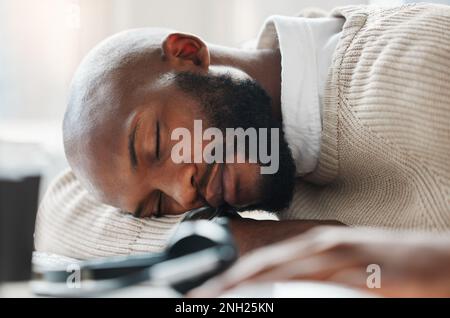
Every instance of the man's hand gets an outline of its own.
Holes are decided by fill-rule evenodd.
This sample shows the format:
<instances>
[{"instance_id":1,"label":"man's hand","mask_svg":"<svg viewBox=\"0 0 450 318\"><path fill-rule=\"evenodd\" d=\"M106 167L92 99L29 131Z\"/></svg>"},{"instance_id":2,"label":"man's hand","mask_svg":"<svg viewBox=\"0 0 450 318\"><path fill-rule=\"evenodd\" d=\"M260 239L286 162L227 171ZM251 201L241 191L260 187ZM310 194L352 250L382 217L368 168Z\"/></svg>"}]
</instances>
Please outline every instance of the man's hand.
<instances>
[{"instance_id":1,"label":"man's hand","mask_svg":"<svg viewBox=\"0 0 450 318\"><path fill-rule=\"evenodd\" d=\"M294 237L316 227L320 226L331 225L335 226L344 224L334 221L317 221L297 220L285 221L259 220L237 217L230 219L230 225L232 233L238 246L240 255L243 255L255 249L262 247Z\"/></svg>"},{"instance_id":2,"label":"man's hand","mask_svg":"<svg viewBox=\"0 0 450 318\"><path fill-rule=\"evenodd\" d=\"M271 281L306 280L327 281L339 283L359 288L385 296L418 296L422 297L433 296L450 297L450 238L417 234L394 234L389 232L372 230L359 230L341 227L320 227L292 239L257 250L243 257L229 270L190 293L191 297L217 297L225 291L245 283L255 283ZM372 272L367 272L370 264L380 267L380 288L368 289L367 281Z\"/></svg>"}]
</instances>

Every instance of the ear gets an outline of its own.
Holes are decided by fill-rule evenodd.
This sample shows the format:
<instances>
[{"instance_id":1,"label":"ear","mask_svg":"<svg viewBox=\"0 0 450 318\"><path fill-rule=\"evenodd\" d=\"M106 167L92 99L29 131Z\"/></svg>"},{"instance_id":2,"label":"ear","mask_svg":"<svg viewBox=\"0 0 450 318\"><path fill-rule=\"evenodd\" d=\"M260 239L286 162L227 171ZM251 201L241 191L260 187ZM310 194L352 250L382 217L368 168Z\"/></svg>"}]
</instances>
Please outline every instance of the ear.
<instances>
[{"instance_id":1,"label":"ear","mask_svg":"<svg viewBox=\"0 0 450 318\"><path fill-rule=\"evenodd\" d=\"M165 58L175 66L181 66L192 65L199 66L206 70L209 68L210 62L210 54L207 45L202 40L195 36L181 33L173 33L168 35L164 41L162 46Z\"/></svg>"}]
</instances>

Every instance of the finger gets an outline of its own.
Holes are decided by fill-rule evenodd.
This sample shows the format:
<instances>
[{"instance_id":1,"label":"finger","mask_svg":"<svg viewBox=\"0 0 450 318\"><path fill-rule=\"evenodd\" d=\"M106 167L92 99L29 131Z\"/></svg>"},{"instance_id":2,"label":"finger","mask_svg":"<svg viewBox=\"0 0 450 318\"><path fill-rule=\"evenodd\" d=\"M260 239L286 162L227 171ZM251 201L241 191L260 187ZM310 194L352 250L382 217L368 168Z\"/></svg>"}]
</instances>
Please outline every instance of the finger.
<instances>
[{"instance_id":1,"label":"finger","mask_svg":"<svg viewBox=\"0 0 450 318\"><path fill-rule=\"evenodd\" d=\"M341 257L333 253L325 253L327 254L313 256L305 259L297 259L275 266L265 267L264 270L259 270L252 273L252 275L239 275L239 266L233 269L236 273L229 273L230 276L224 275L207 283L189 294L189 297L217 297L229 290L244 284L248 284L279 281L306 280L325 281L329 280L332 276L347 268L353 268L359 265L357 260L345 257Z\"/></svg>"},{"instance_id":2,"label":"finger","mask_svg":"<svg viewBox=\"0 0 450 318\"><path fill-rule=\"evenodd\" d=\"M222 294L226 290L230 289L242 282L251 281L251 278L259 273L266 271L270 268L277 265L276 263L268 261L264 262L263 259L268 259L257 255L243 258L224 273L208 281L201 286L191 291L187 294L187 297L203 298L206 297L216 297Z\"/></svg>"},{"instance_id":3,"label":"finger","mask_svg":"<svg viewBox=\"0 0 450 318\"><path fill-rule=\"evenodd\" d=\"M368 277L369 277L365 266L356 266L352 268L346 268L339 271L328 277L328 281L360 289L364 289L365 291L372 292L369 288Z\"/></svg>"},{"instance_id":4,"label":"finger","mask_svg":"<svg viewBox=\"0 0 450 318\"><path fill-rule=\"evenodd\" d=\"M283 268L292 261L300 261L304 259L309 259L321 254L334 256L336 251L333 249L334 243L328 240L321 240L320 235L314 234L305 234L294 240L290 240L257 250L251 254L243 257L233 266L223 274L209 281L203 285L191 291L188 295L190 297L217 297L225 291L244 283L248 283L261 280L261 276L271 281L273 276L283 280L286 276ZM315 267L305 265L303 276L306 278L312 279L315 275L320 276L321 272L315 272L307 269ZM309 262L315 263L314 259ZM287 276L291 277L291 273ZM298 239L301 237L305 239ZM296 269L291 272L295 272Z\"/></svg>"},{"instance_id":5,"label":"finger","mask_svg":"<svg viewBox=\"0 0 450 318\"><path fill-rule=\"evenodd\" d=\"M347 268L353 268L359 264L356 260L349 258L345 258L334 255L324 254L326 255L318 255L304 259L301 259L288 262L279 266L268 269L251 277L251 281L256 283L275 281L298 280L303 280L326 281L330 279L330 277Z\"/></svg>"}]
</instances>

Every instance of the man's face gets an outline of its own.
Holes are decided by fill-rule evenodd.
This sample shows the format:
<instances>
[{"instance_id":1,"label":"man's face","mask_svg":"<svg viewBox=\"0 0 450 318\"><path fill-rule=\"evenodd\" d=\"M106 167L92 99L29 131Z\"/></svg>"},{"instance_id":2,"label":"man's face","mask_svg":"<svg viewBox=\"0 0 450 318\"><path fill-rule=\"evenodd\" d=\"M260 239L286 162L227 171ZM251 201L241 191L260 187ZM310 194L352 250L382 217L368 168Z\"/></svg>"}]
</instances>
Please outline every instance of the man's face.
<instances>
[{"instance_id":1,"label":"man's face","mask_svg":"<svg viewBox=\"0 0 450 318\"><path fill-rule=\"evenodd\" d=\"M86 143L88 153L73 166L81 180L101 201L130 212L139 217L157 216L167 214L180 214L192 209L208 204L212 206L227 204L239 209L249 209L256 208L275 211L286 207L292 196L295 170L293 160L281 131L277 140L279 167L275 174L261 174L261 163L239 163L228 158L218 163L196 162L193 158L197 155L203 159L203 151L211 140L191 140L191 158L190 162L176 163L173 157L173 147L180 142L172 138L173 131L182 128L195 138L194 125L195 121L201 120L203 130L214 126L224 132L228 128L279 128L280 124L271 118L270 99L261 87L251 80L236 80L227 75L196 75L192 73L179 73L146 90L139 97L129 101L130 105L114 113L107 113L99 124L100 128ZM223 144L225 149L226 140L213 140ZM240 154L236 151L233 155L237 158Z\"/></svg>"}]
</instances>

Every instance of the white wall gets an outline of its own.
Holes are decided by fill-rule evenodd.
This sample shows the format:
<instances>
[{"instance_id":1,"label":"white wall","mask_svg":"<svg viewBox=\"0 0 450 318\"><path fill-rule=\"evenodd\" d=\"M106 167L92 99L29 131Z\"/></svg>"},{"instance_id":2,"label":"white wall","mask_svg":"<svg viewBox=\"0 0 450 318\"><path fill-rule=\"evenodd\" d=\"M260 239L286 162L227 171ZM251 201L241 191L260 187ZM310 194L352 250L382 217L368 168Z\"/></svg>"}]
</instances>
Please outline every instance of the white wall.
<instances>
[{"instance_id":1,"label":"white wall","mask_svg":"<svg viewBox=\"0 0 450 318\"><path fill-rule=\"evenodd\" d=\"M84 54L102 39L121 30L137 27L156 26L169 27L199 35L207 41L228 45L235 45L256 35L264 19L271 14L294 14L306 6L316 6L331 10L333 6L359 2L359 0L277 0L166 0L162 1L150 0L0 0L0 119L14 118L49 119L59 120L63 115L69 83L75 68ZM70 5L80 6L79 18Z\"/></svg>"},{"instance_id":2,"label":"white wall","mask_svg":"<svg viewBox=\"0 0 450 318\"><path fill-rule=\"evenodd\" d=\"M187 1L171 0L160 1L144 0L114 0L117 16L115 29L146 26L162 26L175 28L179 30L188 31L202 36L205 40L222 44L233 45L254 36L267 16L274 14L292 15L307 7L313 6L329 10L336 6L356 3L367 2L363 0L275 0L191 0ZM130 1L134 5L129 5Z\"/></svg>"}]
</instances>

